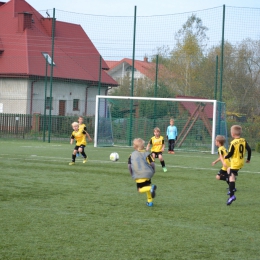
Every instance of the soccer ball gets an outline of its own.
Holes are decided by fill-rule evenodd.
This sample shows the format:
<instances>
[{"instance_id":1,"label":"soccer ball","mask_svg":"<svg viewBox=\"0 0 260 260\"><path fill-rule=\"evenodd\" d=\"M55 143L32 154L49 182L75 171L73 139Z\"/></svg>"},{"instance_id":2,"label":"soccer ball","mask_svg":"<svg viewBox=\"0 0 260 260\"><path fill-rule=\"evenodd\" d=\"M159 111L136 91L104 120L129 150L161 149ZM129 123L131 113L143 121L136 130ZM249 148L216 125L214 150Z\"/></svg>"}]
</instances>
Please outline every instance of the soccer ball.
<instances>
[{"instance_id":1,"label":"soccer ball","mask_svg":"<svg viewBox=\"0 0 260 260\"><path fill-rule=\"evenodd\" d=\"M114 162L118 161L119 159L119 154L116 152L114 152L110 154L110 160Z\"/></svg>"}]
</instances>

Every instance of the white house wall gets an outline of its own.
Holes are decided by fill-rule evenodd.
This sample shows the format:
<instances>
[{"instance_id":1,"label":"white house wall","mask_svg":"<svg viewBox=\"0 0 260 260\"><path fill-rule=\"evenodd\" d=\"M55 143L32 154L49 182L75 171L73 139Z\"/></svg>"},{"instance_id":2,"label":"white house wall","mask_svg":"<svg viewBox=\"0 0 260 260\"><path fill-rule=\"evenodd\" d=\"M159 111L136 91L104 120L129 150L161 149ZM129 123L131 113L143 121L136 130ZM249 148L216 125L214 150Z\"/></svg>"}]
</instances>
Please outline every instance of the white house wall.
<instances>
[{"instance_id":1,"label":"white house wall","mask_svg":"<svg viewBox=\"0 0 260 260\"><path fill-rule=\"evenodd\" d=\"M85 116L91 116L95 114L95 98L98 93L98 87L89 87L86 85L74 83L64 82L58 82L56 81L52 83L52 108L51 115L59 115L59 101L61 100L65 101L65 116L78 116L80 115ZM32 113L37 113L44 114L44 106L45 86L44 82L35 82L33 89L33 108ZM79 110L73 111L73 99L79 99ZM48 84L46 93L46 97L50 97L50 84ZM104 96L107 88L101 88L100 94ZM46 114L49 114L49 109L46 109ZM86 97L87 99L87 106L86 103Z\"/></svg>"},{"instance_id":2,"label":"white house wall","mask_svg":"<svg viewBox=\"0 0 260 260\"><path fill-rule=\"evenodd\" d=\"M86 94L86 85L71 83L66 82L62 82L52 81L52 108L51 115L59 115L59 101L64 99L65 103L65 115L73 115L77 115L83 111L84 111L85 100ZM44 114L45 90L45 81L40 81L33 84L33 100L32 113ZM73 111L73 99L80 99L79 106L79 111ZM46 89L46 97L50 97L50 82L48 81ZM46 114L49 114L49 109L46 109Z\"/></svg>"},{"instance_id":3,"label":"white house wall","mask_svg":"<svg viewBox=\"0 0 260 260\"><path fill-rule=\"evenodd\" d=\"M108 71L108 74L114 79L118 81L118 79L121 79L127 75L129 75L130 79L132 76L132 72L126 69L129 67L129 64L119 64L121 65L115 68L110 71ZM144 77L146 76L139 71L137 69L134 73L134 79L135 79L146 78Z\"/></svg>"},{"instance_id":4,"label":"white house wall","mask_svg":"<svg viewBox=\"0 0 260 260\"><path fill-rule=\"evenodd\" d=\"M28 100L30 95L30 91L29 84L30 86L30 81L25 79L7 79L4 78L0 79L0 103L2 108L1 112L3 113L20 114L28 114L29 112L29 107Z\"/></svg>"},{"instance_id":5,"label":"white house wall","mask_svg":"<svg viewBox=\"0 0 260 260\"><path fill-rule=\"evenodd\" d=\"M27 79L0 79L0 106L1 108L0 113L27 114L44 114L45 92L45 81L34 81ZM59 100L65 100L65 116L93 116L95 113L95 99L98 92L98 86L88 87L86 85L66 82L62 82L53 81L52 86L52 108L51 115L59 115ZM73 99L79 99L79 110L73 111ZM50 97L50 84L48 81L46 91L46 97ZM105 95L107 88L102 87L100 90L100 95ZM46 114L49 115L49 109L46 109ZM87 105L86 102L86 97L87 99Z\"/></svg>"}]
</instances>

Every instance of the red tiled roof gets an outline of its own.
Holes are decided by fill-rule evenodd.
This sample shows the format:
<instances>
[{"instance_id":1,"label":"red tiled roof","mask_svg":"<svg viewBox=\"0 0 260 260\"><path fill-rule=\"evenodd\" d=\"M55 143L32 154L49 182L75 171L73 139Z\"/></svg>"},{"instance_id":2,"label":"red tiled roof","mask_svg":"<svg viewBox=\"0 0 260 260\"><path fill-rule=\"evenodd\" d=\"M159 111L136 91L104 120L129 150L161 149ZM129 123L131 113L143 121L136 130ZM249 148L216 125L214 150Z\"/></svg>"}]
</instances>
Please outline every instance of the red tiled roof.
<instances>
[{"instance_id":1,"label":"red tiled roof","mask_svg":"<svg viewBox=\"0 0 260 260\"><path fill-rule=\"evenodd\" d=\"M118 62L120 61L107 61L106 59L106 63L109 69L112 68L113 68L120 63Z\"/></svg>"},{"instance_id":2,"label":"red tiled roof","mask_svg":"<svg viewBox=\"0 0 260 260\"><path fill-rule=\"evenodd\" d=\"M0 37L0 55L4 50L3 45Z\"/></svg>"},{"instance_id":3,"label":"red tiled roof","mask_svg":"<svg viewBox=\"0 0 260 260\"><path fill-rule=\"evenodd\" d=\"M0 6L0 49L4 49L2 53L0 51L0 75L11 76L45 76L46 61L42 53L48 53L51 57L52 45L51 28L52 18L45 18L24 0L11 0ZM73 24L64 22L56 21L55 26L54 57L53 77L74 80L78 80L98 82L99 78L100 54L80 25ZM21 31L18 25L19 19L19 13L24 13L32 15L31 23L28 28ZM102 84L115 85L119 84L109 76L106 72L102 70L101 77ZM102 69L109 69L106 63L102 58ZM50 75L50 65L48 69Z\"/></svg>"},{"instance_id":4,"label":"red tiled roof","mask_svg":"<svg viewBox=\"0 0 260 260\"><path fill-rule=\"evenodd\" d=\"M152 80L155 80L156 72L156 63L152 62L148 62L145 57L144 61L139 60L135 60L134 62L134 66L136 70L137 70L147 77ZM176 78L176 74L171 71L168 69L162 64L158 64L158 78L164 79L172 79ZM123 63L126 63L132 66L132 59L125 58L119 61L106 61L107 65L108 65L109 69L108 71L112 71L114 70Z\"/></svg>"},{"instance_id":5,"label":"red tiled roof","mask_svg":"<svg viewBox=\"0 0 260 260\"><path fill-rule=\"evenodd\" d=\"M147 77L154 80L156 72L156 64L152 62L136 60L134 62L134 66L136 70L137 70ZM132 66L133 63L132 60L133 59L125 58L119 61L106 61L107 65L109 66L109 70L113 70L114 69L121 64L125 62L131 66ZM163 65L159 65L159 68L163 67L161 66Z\"/></svg>"}]
</instances>

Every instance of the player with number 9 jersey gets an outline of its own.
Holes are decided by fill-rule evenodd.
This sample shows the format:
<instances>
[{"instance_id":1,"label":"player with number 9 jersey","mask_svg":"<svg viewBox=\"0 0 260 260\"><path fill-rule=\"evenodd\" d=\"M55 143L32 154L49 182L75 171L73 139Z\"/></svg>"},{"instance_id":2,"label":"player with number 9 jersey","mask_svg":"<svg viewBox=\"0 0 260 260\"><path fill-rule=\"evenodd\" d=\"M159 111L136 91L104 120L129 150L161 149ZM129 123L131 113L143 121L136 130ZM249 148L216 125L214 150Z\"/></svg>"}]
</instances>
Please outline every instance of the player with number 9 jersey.
<instances>
[{"instance_id":1,"label":"player with number 9 jersey","mask_svg":"<svg viewBox=\"0 0 260 260\"><path fill-rule=\"evenodd\" d=\"M230 144L229 150L228 154L223 158L227 159L231 158L231 166L228 170L229 180L229 193L230 197L227 201L226 205L231 205L232 202L236 200L236 195L235 197L234 193L236 190L235 186L235 182L238 175L238 171L244 166L244 159L246 151L246 149L248 154L247 157L247 161L245 162L249 163L251 158L251 149L245 139L241 137L242 131L242 127L239 125L233 125L231 128L231 135L233 139Z\"/></svg>"},{"instance_id":2,"label":"player with number 9 jersey","mask_svg":"<svg viewBox=\"0 0 260 260\"><path fill-rule=\"evenodd\" d=\"M229 151L228 155L225 157L226 159L231 157L231 169L235 169L237 170L241 169L244 165L244 159L246 151L246 150L248 151L248 155L247 160L250 161L251 154L251 150L248 144L244 138L239 138L232 140L230 144Z\"/></svg>"}]
</instances>

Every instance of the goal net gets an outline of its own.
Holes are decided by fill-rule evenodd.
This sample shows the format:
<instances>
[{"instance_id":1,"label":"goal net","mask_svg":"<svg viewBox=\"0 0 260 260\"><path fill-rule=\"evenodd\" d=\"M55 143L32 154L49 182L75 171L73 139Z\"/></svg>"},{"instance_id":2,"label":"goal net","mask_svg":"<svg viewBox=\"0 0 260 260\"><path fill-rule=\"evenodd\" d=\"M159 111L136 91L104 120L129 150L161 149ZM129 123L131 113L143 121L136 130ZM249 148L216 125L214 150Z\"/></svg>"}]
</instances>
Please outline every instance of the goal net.
<instances>
[{"instance_id":1,"label":"goal net","mask_svg":"<svg viewBox=\"0 0 260 260\"><path fill-rule=\"evenodd\" d=\"M166 131L169 124L170 118L174 118L174 124L177 128L178 132L178 137L175 146L175 151L181 150L184 151L196 151L216 153L218 148L215 145L215 139L216 135L223 135L227 138L226 114L225 103L214 100L189 98L156 98L140 97L118 96L108 96L96 95L95 122L95 138L94 147L109 146L132 146L132 140L135 138L142 138L147 143L153 135L153 129L158 126L165 141L165 150L169 149L166 136Z\"/></svg>"}]
</instances>

